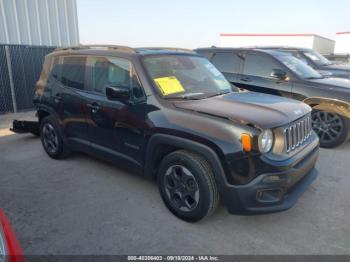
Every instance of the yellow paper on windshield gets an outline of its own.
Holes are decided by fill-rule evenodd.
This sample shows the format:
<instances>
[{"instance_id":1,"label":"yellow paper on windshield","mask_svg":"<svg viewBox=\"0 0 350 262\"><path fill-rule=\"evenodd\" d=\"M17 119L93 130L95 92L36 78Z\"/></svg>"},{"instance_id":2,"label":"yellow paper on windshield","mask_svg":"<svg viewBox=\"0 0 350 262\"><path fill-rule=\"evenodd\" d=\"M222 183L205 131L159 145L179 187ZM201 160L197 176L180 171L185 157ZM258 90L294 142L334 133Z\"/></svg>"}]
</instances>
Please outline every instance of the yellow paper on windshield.
<instances>
[{"instance_id":1,"label":"yellow paper on windshield","mask_svg":"<svg viewBox=\"0 0 350 262\"><path fill-rule=\"evenodd\" d=\"M185 90L178 79L174 76L171 76L167 77L155 78L154 81L156 82L160 89L163 95L170 95L172 94L185 92Z\"/></svg>"}]
</instances>

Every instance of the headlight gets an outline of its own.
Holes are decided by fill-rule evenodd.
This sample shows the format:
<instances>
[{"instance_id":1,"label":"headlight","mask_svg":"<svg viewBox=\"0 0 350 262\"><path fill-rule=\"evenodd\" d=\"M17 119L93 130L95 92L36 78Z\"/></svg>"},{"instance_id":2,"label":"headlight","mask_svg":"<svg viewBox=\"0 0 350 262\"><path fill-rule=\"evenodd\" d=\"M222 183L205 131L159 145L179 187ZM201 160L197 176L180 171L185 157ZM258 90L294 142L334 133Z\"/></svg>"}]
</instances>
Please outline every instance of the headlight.
<instances>
[{"instance_id":1,"label":"headlight","mask_svg":"<svg viewBox=\"0 0 350 262\"><path fill-rule=\"evenodd\" d=\"M258 144L259 142L259 148L260 152L265 153L269 152L271 150L273 143L274 138L273 136L273 132L269 129L265 130L264 129L260 135L259 134L259 139Z\"/></svg>"}]
</instances>

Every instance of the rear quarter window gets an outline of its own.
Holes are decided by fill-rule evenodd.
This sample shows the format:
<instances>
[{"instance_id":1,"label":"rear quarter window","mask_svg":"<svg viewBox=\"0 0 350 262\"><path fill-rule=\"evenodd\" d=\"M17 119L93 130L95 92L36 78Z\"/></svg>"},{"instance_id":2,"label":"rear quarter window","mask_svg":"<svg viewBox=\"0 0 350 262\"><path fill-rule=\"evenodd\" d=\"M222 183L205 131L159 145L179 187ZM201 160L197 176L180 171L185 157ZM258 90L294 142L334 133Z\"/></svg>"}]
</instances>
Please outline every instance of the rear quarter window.
<instances>
[{"instance_id":1,"label":"rear quarter window","mask_svg":"<svg viewBox=\"0 0 350 262\"><path fill-rule=\"evenodd\" d=\"M81 90L85 89L85 71L86 57L76 57L72 56L74 57L64 57L63 62L61 66L60 65L61 69L56 71L60 71L60 82L65 86L77 89L81 89ZM54 76L55 70L53 70L52 75L53 73L53 78Z\"/></svg>"}]
</instances>

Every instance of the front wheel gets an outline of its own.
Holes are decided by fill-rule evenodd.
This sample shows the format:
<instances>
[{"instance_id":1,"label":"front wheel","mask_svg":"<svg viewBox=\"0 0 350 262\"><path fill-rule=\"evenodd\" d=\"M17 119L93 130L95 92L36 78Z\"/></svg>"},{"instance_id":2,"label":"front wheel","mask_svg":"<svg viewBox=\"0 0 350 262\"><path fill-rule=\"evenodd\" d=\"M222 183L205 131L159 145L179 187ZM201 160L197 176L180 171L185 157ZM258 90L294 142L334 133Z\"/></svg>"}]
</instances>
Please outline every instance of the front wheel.
<instances>
[{"instance_id":1,"label":"front wheel","mask_svg":"<svg viewBox=\"0 0 350 262\"><path fill-rule=\"evenodd\" d=\"M312 111L312 125L313 129L319 137L320 141L320 146L326 148L333 148L341 145L349 140L350 130L350 121L348 118L332 112L322 111Z\"/></svg>"},{"instance_id":2,"label":"front wheel","mask_svg":"<svg viewBox=\"0 0 350 262\"><path fill-rule=\"evenodd\" d=\"M160 193L164 202L170 211L176 216L188 222L196 222L211 214L216 209L219 200L219 196L212 169L206 160L202 157L189 151L181 150L169 154L162 160L158 175L158 184Z\"/></svg>"}]
</instances>

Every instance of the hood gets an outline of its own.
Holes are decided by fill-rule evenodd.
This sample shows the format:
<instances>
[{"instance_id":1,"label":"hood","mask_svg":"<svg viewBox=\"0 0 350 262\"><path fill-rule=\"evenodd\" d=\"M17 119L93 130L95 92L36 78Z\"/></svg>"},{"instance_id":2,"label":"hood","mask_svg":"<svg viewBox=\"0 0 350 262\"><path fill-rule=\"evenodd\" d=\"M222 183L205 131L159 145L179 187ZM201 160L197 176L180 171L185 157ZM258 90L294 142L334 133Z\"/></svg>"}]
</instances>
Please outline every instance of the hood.
<instances>
[{"instance_id":1,"label":"hood","mask_svg":"<svg viewBox=\"0 0 350 262\"><path fill-rule=\"evenodd\" d=\"M322 66L323 69L338 70L348 71L350 74L350 65L348 64L332 64L328 65Z\"/></svg>"},{"instance_id":2,"label":"hood","mask_svg":"<svg viewBox=\"0 0 350 262\"><path fill-rule=\"evenodd\" d=\"M328 77L330 78L315 79L307 80L318 85L319 86L321 85L329 87L340 88L348 92L350 92L350 79L342 78Z\"/></svg>"},{"instance_id":3,"label":"hood","mask_svg":"<svg viewBox=\"0 0 350 262\"><path fill-rule=\"evenodd\" d=\"M292 99L252 92L237 92L200 100L177 101L173 103L176 107L225 118L244 124L252 124L261 128L272 128L285 125L297 119L310 112L311 112L311 108L307 105L301 102Z\"/></svg>"}]
</instances>

